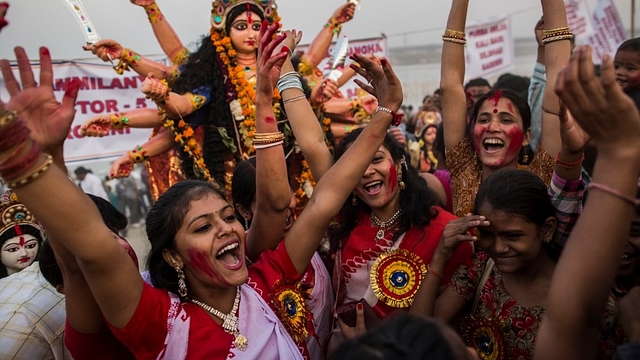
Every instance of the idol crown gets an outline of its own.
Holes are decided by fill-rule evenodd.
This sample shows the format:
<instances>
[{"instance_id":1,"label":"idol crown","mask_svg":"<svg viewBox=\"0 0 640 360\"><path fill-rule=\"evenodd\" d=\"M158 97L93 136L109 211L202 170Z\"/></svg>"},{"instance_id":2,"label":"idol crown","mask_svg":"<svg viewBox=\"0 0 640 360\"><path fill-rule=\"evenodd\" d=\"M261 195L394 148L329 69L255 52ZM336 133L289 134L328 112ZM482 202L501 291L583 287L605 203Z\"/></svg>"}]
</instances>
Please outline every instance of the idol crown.
<instances>
[{"instance_id":1,"label":"idol crown","mask_svg":"<svg viewBox=\"0 0 640 360\"><path fill-rule=\"evenodd\" d=\"M234 8L241 5L251 4L252 3L256 5L262 10L265 17L272 24L277 17L277 5L275 4L275 0L215 0L212 4L211 24L214 28L219 30L224 29L227 14Z\"/></svg>"},{"instance_id":2,"label":"idol crown","mask_svg":"<svg viewBox=\"0 0 640 360\"><path fill-rule=\"evenodd\" d=\"M42 232L43 230L41 225L35 218L25 205L19 202L17 195L13 191L9 189L0 196L0 217L1 222L0 235L16 225L29 225L36 228Z\"/></svg>"}]
</instances>

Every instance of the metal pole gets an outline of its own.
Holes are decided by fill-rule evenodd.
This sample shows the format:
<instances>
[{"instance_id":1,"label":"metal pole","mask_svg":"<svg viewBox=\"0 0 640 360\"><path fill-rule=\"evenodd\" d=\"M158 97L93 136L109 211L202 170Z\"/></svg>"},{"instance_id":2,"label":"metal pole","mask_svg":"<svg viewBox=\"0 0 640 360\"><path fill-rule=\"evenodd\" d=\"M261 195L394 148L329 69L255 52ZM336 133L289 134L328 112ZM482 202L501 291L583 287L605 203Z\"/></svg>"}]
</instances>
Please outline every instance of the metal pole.
<instances>
[{"instance_id":1,"label":"metal pole","mask_svg":"<svg viewBox=\"0 0 640 360\"><path fill-rule=\"evenodd\" d=\"M635 38L635 0L632 0L631 5L631 38Z\"/></svg>"}]
</instances>

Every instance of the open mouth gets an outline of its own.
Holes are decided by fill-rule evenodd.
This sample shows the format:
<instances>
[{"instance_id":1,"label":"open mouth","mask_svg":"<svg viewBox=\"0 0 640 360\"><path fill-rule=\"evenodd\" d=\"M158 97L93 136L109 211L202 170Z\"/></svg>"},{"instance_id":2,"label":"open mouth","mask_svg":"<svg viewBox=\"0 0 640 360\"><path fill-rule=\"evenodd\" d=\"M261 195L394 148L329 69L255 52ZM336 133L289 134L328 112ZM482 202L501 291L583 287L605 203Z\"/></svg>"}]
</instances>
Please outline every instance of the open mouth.
<instances>
[{"instance_id":1,"label":"open mouth","mask_svg":"<svg viewBox=\"0 0 640 360\"><path fill-rule=\"evenodd\" d=\"M632 262L636 259L636 254L634 253L629 252L625 252L622 257L622 264L624 265L628 264Z\"/></svg>"},{"instance_id":2,"label":"open mouth","mask_svg":"<svg viewBox=\"0 0 640 360\"><path fill-rule=\"evenodd\" d=\"M374 182L367 183L364 187L365 192L369 195L374 195L380 192L381 188L382 188L383 182L381 181L372 181Z\"/></svg>"},{"instance_id":3,"label":"open mouth","mask_svg":"<svg viewBox=\"0 0 640 360\"><path fill-rule=\"evenodd\" d=\"M483 148L488 152L493 152L501 150L505 145L503 140L496 138L488 138L483 141Z\"/></svg>"},{"instance_id":4,"label":"open mouth","mask_svg":"<svg viewBox=\"0 0 640 360\"><path fill-rule=\"evenodd\" d=\"M236 242L228 245L222 248L216 255L216 259L223 263L227 267L237 267L240 263L240 254L239 243Z\"/></svg>"}]
</instances>

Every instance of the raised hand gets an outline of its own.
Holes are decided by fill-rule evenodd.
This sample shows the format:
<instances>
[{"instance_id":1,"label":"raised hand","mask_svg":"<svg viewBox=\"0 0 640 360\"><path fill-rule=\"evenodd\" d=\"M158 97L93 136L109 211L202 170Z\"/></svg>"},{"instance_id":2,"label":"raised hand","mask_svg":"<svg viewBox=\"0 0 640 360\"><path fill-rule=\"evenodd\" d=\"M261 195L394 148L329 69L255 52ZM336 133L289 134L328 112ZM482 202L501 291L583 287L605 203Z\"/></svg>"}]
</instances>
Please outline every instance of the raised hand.
<instances>
[{"instance_id":1,"label":"raised hand","mask_svg":"<svg viewBox=\"0 0 640 360\"><path fill-rule=\"evenodd\" d=\"M8 25L8 21L5 19L6 13L8 10L9 4L5 2L1 2L0 5L0 30L6 26Z\"/></svg>"},{"instance_id":2,"label":"raised hand","mask_svg":"<svg viewBox=\"0 0 640 360\"><path fill-rule=\"evenodd\" d=\"M336 82L330 79L324 79L321 83L313 88L311 94L310 99L314 100L315 104L313 105L317 105L320 103L328 101L338 92L338 87Z\"/></svg>"},{"instance_id":3,"label":"raised hand","mask_svg":"<svg viewBox=\"0 0 640 360\"><path fill-rule=\"evenodd\" d=\"M131 3L138 6L144 7L149 6L155 4L155 0L130 0Z\"/></svg>"},{"instance_id":4,"label":"raised hand","mask_svg":"<svg viewBox=\"0 0 640 360\"><path fill-rule=\"evenodd\" d=\"M86 121L80 128L80 134L84 136L93 137L101 137L106 136L111 129L112 125L111 114L102 114L93 117Z\"/></svg>"},{"instance_id":5,"label":"raised hand","mask_svg":"<svg viewBox=\"0 0 640 360\"><path fill-rule=\"evenodd\" d=\"M109 172L109 176L111 179L128 177L131 173L133 169L134 165L133 159L130 157L128 152L127 152L113 162L110 168Z\"/></svg>"},{"instance_id":6,"label":"raised hand","mask_svg":"<svg viewBox=\"0 0 640 360\"><path fill-rule=\"evenodd\" d=\"M16 111L21 117L31 132L30 137L45 151L50 153L60 151L68 133L75 114L75 103L81 83L78 79L68 83L61 103L57 101L53 92L53 74L51 58L49 51L46 47L40 47L40 85L36 82L25 50L21 46L14 49L16 56L20 75L21 83L16 80L8 60L0 60L0 66L7 90L11 98L5 106L8 110Z\"/></svg>"},{"instance_id":7,"label":"raised hand","mask_svg":"<svg viewBox=\"0 0 640 360\"><path fill-rule=\"evenodd\" d=\"M151 99L155 102L163 101L166 99L169 89L166 83L154 77L153 73L149 73L145 80L143 82L141 86L141 92L146 95L146 97Z\"/></svg>"},{"instance_id":8,"label":"raised hand","mask_svg":"<svg viewBox=\"0 0 640 360\"><path fill-rule=\"evenodd\" d=\"M121 44L116 41L112 39L105 39L97 42L93 44L84 45L83 48L86 51L90 51L99 58L104 61L111 61L115 59L119 59L122 55L123 48Z\"/></svg>"},{"instance_id":9,"label":"raised hand","mask_svg":"<svg viewBox=\"0 0 640 360\"><path fill-rule=\"evenodd\" d=\"M448 261L452 256L454 252L462 242L474 242L478 240L476 236L470 235L469 231L479 226L488 226L489 223L484 216L470 214L458 219L452 220L446 225L439 244L435 252L441 260Z\"/></svg>"},{"instance_id":10,"label":"raised hand","mask_svg":"<svg viewBox=\"0 0 640 360\"><path fill-rule=\"evenodd\" d=\"M273 36L277 31L279 25L276 23L270 26L266 20L264 20L259 36L257 67L257 91L256 95L264 96L270 99L273 95L273 91L280 76L282 65L289 54L290 50L287 46L280 47L280 51L274 54L274 51L285 39L294 37L298 34L294 31L286 32L279 35L274 39Z\"/></svg>"},{"instance_id":11,"label":"raised hand","mask_svg":"<svg viewBox=\"0 0 640 360\"><path fill-rule=\"evenodd\" d=\"M377 98L380 105L388 108L396 112L401 106L403 99L402 87L400 82L389 63L386 59L380 59L380 66L373 60L365 56L358 54L353 54L350 58L361 65L359 67L354 64L350 65L353 70L364 78L368 80L368 84L356 79L355 82L363 89Z\"/></svg>"},{"instance_id":12,"label":"raised hand","mask_svg":"<svg viewBox=\"0 0 640 360\"><path fill-rule=\"evenodd\" d=\"M349 21L354 18L353 17L355 13L355 4L350 2L347 2L347 3L341 6L333 13L332 17L342 24Z\"/></svg>"},{"instance_id":13,"label":"raised hand","mask_svg":"<svg viewBox=\"0 0 640 360\"><path fill-rule=\"evenodd\" d=\"M615 82L615 73L611 57L606 54L603 58L600 81L596 77L592 58L591 49L588 45L575 48L568 65L559 73L555 86L555 91L583 130L590 135L599 151L614 148L620 149L627 148L634 148L638 145L637 140L640 136L640 116L634 103Z\"/></svg>"},{"instance_id":14,"label":"raised hand","mask_svg":"<svg viewBox=\"0 0 640 360\"><path fill-rule=\"evenodd\" d=\"M564 151L570 154L582 153L584 148L590 139L588 134L583 130L570 113L566 110L565 106L561 105L560 110L560 132L562 143L562 147Z\"/></svg>"}]
</instances>

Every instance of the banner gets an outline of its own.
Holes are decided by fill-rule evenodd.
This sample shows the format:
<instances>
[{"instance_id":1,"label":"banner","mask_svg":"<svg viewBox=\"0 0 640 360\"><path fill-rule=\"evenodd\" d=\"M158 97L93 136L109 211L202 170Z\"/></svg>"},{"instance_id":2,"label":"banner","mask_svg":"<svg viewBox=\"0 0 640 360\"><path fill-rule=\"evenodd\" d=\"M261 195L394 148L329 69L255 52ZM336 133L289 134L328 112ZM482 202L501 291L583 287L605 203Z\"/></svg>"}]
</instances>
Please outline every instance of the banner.
<instances>
[{"instance_id":1,"label":"banner","mask_svg":"<svg viewBox=\"0 0 640 360\"><path fill-rule=\"evenodd\" d=\"M66 62L53 65L54 81L54 93L57 99L61 101L67 84L74 79L80 79L82 83L76 105L76 115L64 146L65 162L78 164L96 160L113 160L128 151L148 140L152 129L136 129L128 128L117 130L111 130L107 136L101 138L95 137L83 137L79 131L81 125L89 119L97 115L119 112L124 112L138 108L150 107L157 108L152 101L146 99L139 89L144 79L132 71L126 72L122 76L117 74L110 65L70 62ZM6 92L3 80L0 78L0 93L4 102L9 101L9 96ZM33 65L35 80L39 79L39 65ZM18 78L18 71L16 66L14 73Z\"/></svg>"},{"instance_id":2,"label":"banner","mask_svg":"<svg viewBox=\"0 0 640 360\"><path fill-rule=\"evenodd\" d=\"M467 44L465 47L466 54L465 58L466 64L465 81L475 78L482 77L487 77L497 73L502 73L510 69L515 66L515 60L514 43L512 33L511 18L507 15L501 17L487 22L468 25L465 30L466 34Z\"/></svg>"},{"instance_id":3,"label":"banner","mask_svg":"<svg viewBox=\"0 0 640 360\"><path fill-rule=\"evenodd\" d=\"M349 48L345 67L354 62L349 58L352 54L373 55L379 58L388 58L387 38L382 37L377 38L353 40L349 39ZM361 88L354 82L355 77L365 82L359 75L357 75L340 88L340 90L345 97L352 97L356 96L356 91ZM328 53L318 66L319 69L323 70L327 67L329 58ZM296 52L305 52L309 45L301 45L296 48ZM335 46L335 42L331 44L329 51Z\"/></svg>"},{"instance_id":4,"label":"banner","mask_svg":"<svg viewBox=\"0 0 640 360\"><path fill-rule=\"evenodd\" d=\"M569 27L574 36L576 43L584 43L587 39L590 36L594 33L594 29L592 25L589 9L585 0L565 0L565 6L567 17Z\"/></svg>"},{"instance_id":5,"label":"banner","mask_svg":"<svg viewBox=\"0 0 640 360\"><path fill-rule=\"evenodd\" d=\"M598 0L592 16L592 21L595 31L592 35L588 37L586 43L592 46L593 52L593 62L599 65L602 61L602 56L607 53L613 56L621 43L628 39L622 21L612 0Z\"/></svg>"}]
</instances>

